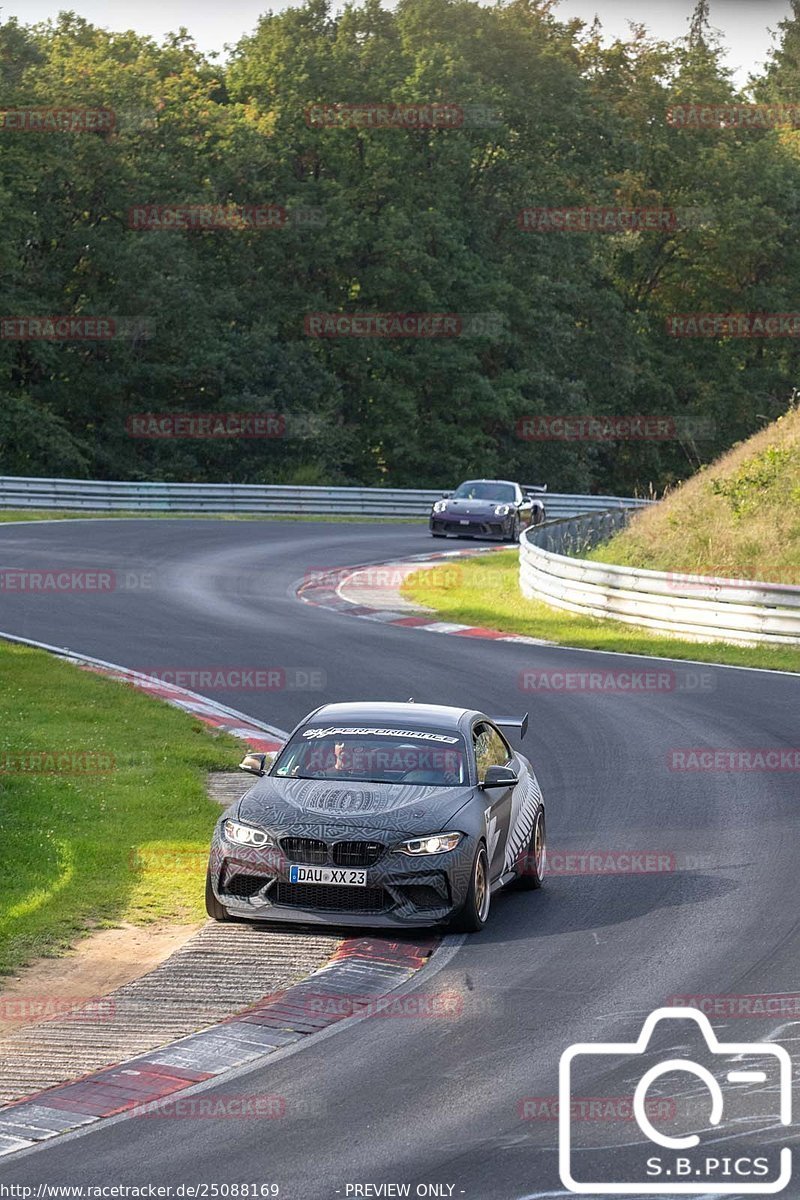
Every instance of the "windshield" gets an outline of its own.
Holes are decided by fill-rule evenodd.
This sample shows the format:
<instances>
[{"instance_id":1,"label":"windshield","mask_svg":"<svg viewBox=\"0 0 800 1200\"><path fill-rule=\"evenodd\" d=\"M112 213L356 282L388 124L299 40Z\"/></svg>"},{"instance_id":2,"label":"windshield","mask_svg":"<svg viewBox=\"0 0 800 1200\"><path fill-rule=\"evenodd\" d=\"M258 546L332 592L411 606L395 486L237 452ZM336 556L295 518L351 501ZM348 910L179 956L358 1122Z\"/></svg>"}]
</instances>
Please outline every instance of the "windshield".
<instances>
[{"instance_id":1,"label":"windshield","mask_svg":"<svg viewBox=\"0 0 800 1200\"><path fill-rule=\"evenodd\" d=\"M509 483L499 483L479 481L462 483L453 494L453 499L464 499L483 500L510 503L516 502L516 490L514 485Z\"/></svg>"},{"instance_id":2,"label":"windshield","mask_svg":"<svg viewBox=\"0 0 800 1200\"><path fill-rule=\"evenodd\" d=\"M295 778L367 782L410 783L438 786L459 786L467 781L465 746L460 734L450 731L327 726L302 728L289 741L274 763L269 775Z\"/></svg>"}]
</instances>

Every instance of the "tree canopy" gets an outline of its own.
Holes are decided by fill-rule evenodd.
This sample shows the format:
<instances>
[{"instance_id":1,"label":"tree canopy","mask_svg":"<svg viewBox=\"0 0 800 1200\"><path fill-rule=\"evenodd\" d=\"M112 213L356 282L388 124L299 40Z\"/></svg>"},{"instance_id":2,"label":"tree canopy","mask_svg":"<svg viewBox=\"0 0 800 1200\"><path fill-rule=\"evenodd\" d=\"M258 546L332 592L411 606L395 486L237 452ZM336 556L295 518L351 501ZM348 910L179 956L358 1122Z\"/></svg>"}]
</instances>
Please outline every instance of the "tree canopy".
<instances>
[{"instance_id":1,"label":"tree canopy","mask_svg":"<svg viewBox=\"0 0 800 1200\"><path fill-rule=\"evenodd\" d=\"M0 133L0 264L6 321L0 341L0 473L90 478L436 486L481 473L549 483L553 489L628 492L672 484L782 412L796 383L797 337L670 336L668 317L688 313L789 313L800 309L800 121L694 127L669 118L668 111L713 105L800 103L800 3L795 0L764 73L741 92L733 82L705 0L699 0L684 39L666 44L634 26L628 39L606 43L597 27L558 19L552 0L508 0L489 8L468 0L402 0L390 11L369 0L334 13L325 0L264 16L222 64L201 54L184 29L163 41L96 28L71 11L44 25L0 24L0 76L5 114ZM280 438L131 438L132 413L281 413ZM533 440L521 434L525 417L662 415L675 423L675 435L661 440ZM313 314L458 314L456 336L310 336ZM521 213L569 209L672 213L657 227L572 230L526 223ZM9 320L57 316L112 319L112 338L22 336ZM32 127L37 112L111 111L114 120L76 131ZM174 207L215 206L217 225L168 226Z\"/></svg>"}]
</instances>

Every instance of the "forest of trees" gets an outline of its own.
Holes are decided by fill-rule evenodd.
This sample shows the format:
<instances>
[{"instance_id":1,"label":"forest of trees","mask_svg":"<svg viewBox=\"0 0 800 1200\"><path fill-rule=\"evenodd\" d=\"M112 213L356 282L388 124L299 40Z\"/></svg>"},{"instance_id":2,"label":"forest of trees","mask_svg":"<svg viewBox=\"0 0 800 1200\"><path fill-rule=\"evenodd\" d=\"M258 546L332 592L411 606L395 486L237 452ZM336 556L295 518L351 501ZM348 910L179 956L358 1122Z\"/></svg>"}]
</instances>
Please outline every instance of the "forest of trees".
<instances>
[{"instance_id":1,"label":"forest of trees","mask_svg":"<svg viewBox=\"0 0 800 1200\"><path fill-rule=\"evenodd\" d=\"M46 25L0 24L0 189L3 334L0 338L0 473L84 478L444 486L475 474L541 481L560 491L662 489L787 409L797 381L798 337L673 337L666 326L670 313L800 313L800 117L759 126L685 127L666 116L677 105L800 104L800 0L780 29L767 68L738 91L702 0L682 40L664 44L634 26L626 42L606 43L598 27L558 19L552 0L512 0L489 8L468 0L401 0L391 12L368 0L335 14L324 0L265 17L227 56L204 57L184 30L164 41L96 28L71 12ZM280 413L280 438L146 439L129 436L131 413ZM663 415L676 422L676 435L662 440L566 441L521 438L520 420L537 415ZM465 314L458 337L310 337L309 316L316 314ZM679 217L653 229L577 232L520 228L520 210L567 207L666 210ZM126 336L95 340L20 338L11 317L113 317ZM139 228L131 210L152 215L175 205L267 212L264 227L243 216L228 228ZM460 116L402 128L315 115L339 105L440 105ZM114 120L77 132L31 128L8 113L56 108L112 110Z\"/></svg>"}]
</instances>

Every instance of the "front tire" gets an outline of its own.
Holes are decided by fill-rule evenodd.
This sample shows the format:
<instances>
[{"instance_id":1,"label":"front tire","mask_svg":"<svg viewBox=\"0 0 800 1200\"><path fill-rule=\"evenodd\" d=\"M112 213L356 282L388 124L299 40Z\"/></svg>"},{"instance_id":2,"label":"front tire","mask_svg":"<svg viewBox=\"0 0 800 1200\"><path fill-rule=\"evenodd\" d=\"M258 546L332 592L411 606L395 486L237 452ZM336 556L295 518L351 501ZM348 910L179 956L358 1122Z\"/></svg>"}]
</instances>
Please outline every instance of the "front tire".
<instances>
[{"instance_id":1,"label":"front tire","mask_svg":"<svg viewBox=\"0 0 800 1200\"><path fill-rule=\"evenodd\" d=\"M543 886L546 870L546 832L545 813L543 808L538 812L527 851L522 861L523 865L518 877L518 886L523 890L538 890Z\"/></svg>"},{"instance_id":2,"label":"front tire","mask_svg":"<svg viewBox=\"0 0 800 1200\"><path fill-rule=\"evenodd\" d=\"M469 888L464 905L453 923L454 929L460 932L477 932L484 928L488 918L490 906L490 884L488 860L485 846L481 842L473 862Z\"/></svg>"},{"instance_id":3,"label":"front tire","mask_svg":"<svg viewBox=\"0 0 800 1200\"><path fill-rule=\"evenodd\" d=\"M217 899L213 891L211 881L210 872L207 871L205 893L205 905L208 916L213 920L219 922L224 922L229 920L227 912Z\"/></svg>"},{"instance_id":4,"label":"front tire","mask_svg":"<svg viewBox=\"0 0 800 1200\"><path fill-rule=\"evenodd\" d=\"M511 529L509 540L513 543L518 543L520 536L520 519L518 514L514 519Z\"/></svg>"}]
</instances>

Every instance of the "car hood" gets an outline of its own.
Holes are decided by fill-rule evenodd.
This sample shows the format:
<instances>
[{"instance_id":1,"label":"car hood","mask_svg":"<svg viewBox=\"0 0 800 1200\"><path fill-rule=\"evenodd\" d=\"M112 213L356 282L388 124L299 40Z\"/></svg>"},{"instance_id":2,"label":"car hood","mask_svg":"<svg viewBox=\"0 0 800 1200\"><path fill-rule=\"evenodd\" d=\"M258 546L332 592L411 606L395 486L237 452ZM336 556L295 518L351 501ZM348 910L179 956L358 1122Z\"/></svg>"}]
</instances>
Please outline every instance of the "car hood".
<instances>
[{"instance_id":1,"label":"car hood","mask_svg":"<svg viewBox=\"0 0 800 1200\"><path fill-rule=\"evenodd\" d=\"M446 503L447 507L445 511L455 515L493 515L496 507L503 503L513 507L513 501L483 500L460 500L448 499Z\"/></svg>"},{"instance_id":2,"label":"car hood","mask_svg":"<svg viewBox=\"0 0 800 1200\"><path fill-rule=\"evenodd\" d=\"M443 787L414 784L397 784L319 780L285 779L266 777L247 792L239 802L234 814L240 821L261 825L271 832L302 833L325 838L357 831L372 836L382 832L412 834L438 831L460 810L473 794L473 786Z\"/></svg>"}]
</instances>

